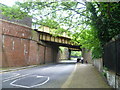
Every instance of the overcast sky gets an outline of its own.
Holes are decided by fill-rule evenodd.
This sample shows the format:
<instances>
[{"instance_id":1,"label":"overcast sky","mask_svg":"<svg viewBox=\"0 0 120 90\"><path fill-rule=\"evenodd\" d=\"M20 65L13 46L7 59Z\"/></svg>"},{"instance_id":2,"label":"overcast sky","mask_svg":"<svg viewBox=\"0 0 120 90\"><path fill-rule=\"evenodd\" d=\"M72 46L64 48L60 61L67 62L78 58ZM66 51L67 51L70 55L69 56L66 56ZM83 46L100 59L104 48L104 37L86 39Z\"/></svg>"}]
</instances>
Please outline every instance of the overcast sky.
<instances>
[{"instance_id":1,"label":"overcast sky","mask_svg":"<svg viewBox=\"0 0 120 90\"><path fill-rule=\"evenodd\" d=\"M14 5L15 1L23 1L21 0L0 0L0 3L4 4L8 6L10 6Z\"/></svg>"}]
</instances>

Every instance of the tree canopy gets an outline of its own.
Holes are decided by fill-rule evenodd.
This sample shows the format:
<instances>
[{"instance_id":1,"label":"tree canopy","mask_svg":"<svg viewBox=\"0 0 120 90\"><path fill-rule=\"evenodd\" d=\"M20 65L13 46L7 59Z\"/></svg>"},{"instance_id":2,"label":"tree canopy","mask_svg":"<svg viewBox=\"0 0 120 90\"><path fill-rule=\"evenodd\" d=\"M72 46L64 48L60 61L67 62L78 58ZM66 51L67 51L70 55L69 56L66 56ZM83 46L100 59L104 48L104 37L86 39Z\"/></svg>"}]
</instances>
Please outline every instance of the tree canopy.
<instances>
[{"instance_id":1,"label":"tree canopy","mask_svg":"<svg viewBox=\"0 0 120 90\"><path fill-rule=\"evenodd\" d=\"M92 50L92 54L93 58L100 58L102 55L102 50L104 45L108 42L115 36L118 34L120 34L119 25L120 27L120 17L119 19L120 11L120 4L116 2L70 2L37 2L37 0L31 1L33 0L26 2L15 2L17 3L13 6L12 7L4 6L0 8L3 12L3 14L8 16L11 18L15 18L20 19L24 17L29 16L33 18L33 23L35 24L47 26L51 28L53 28L57 30L58 31L55 31L57 35L61 35L60 34L65 32L70 36L72 37L73 41L74 42L80 45L82 45L82 48L86 48L90 50Z\"/></svg>"}]
</instances>

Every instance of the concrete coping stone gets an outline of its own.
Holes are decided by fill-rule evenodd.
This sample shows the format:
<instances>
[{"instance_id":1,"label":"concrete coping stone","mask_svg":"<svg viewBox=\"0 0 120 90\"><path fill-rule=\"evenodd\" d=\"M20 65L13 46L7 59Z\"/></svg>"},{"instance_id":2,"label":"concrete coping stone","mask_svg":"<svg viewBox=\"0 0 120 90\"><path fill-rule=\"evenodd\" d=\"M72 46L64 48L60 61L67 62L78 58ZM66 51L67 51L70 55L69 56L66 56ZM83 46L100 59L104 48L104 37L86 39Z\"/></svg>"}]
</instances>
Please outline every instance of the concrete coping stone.
<instances>
[{"instance_id":1,"label":"concrete coping stone","mask_svg":"<svg viewBox=\"0 0 120 90\"><path fill-rule=\"evenodd\" d=\"M5 22L10 23L21 26L31 29L32 29L32 27L22 24L14 22L9 21L2 19L0 19L0 21L4 21Z\"/></svg>"}]
</instances>

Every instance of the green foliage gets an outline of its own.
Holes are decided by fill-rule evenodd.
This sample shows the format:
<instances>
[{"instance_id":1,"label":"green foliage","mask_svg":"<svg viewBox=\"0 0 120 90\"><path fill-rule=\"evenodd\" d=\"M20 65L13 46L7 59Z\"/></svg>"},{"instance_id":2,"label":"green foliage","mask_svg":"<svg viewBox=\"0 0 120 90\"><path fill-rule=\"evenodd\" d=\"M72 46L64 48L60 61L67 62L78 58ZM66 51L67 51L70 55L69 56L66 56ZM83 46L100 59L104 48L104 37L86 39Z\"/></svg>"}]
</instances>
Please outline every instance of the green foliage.
<instances>
[{"instance_id":1,"label":"green foliage","mask_svg":"<svg viewBox=\"0 0 120 90\"><path fill-rule=\"evenodd\" d=\"M102 52L102 49L100 45L100 42L98 38L96 38L95 32L93 28L89 29L86 29L82 31L82 33L73 34L73 41L78 44L82 45L81 48L85 48L92 51L92 58L100 58L102 55L101 50Z\"/></svg>"},{"instance_id":2,"label":"green foliage","mask_svg":"<svg viewBox=\"0 0 120 90\"><path fill-rule=\"evenodd\" d=\"M56 29L60 27L58 23L56 21L49 19L45 19L40 22L39 23L40 25L45 26L46 26L52 29Z\"/></svg>"},{"instance_id":3,"label":"green foliage","mask_svg":"<svg viewBox=\"0 0 120 90\"><path fill-rule=\"evenodd\" d=\"M1 6L0 9L1 11L5 11L3 12L2 13L2 14L10 18L11 19L15 19L13 18L20 19L21 19L29 15L27 14L29 13L26 13L20 10L20 7L14 6L13 7ZM19 12L18 13L18 11L19 11Z\"/></svg>"},{"instance_id":4,"label":"green foliage","mask_svg":"<svg viewBox=\"0 0 120 90\"><path fill-rule=\"evenodd\" d=\"M120 8L119 10L120 5L119 3L107 2L108 3L104 2L106 3L100 2L102 3L87 3L87 8L90 14L91 20L91 25L95 28L97 32L97 36L100 41L102 45L104 45L108 42L115 36L118 34L120 34L119 26L120 22L120 17L119 19L120 12Z\"/></svg>"},{"instance_id":5,"label":"green foliage","mask_svg":"<svg viewBox=\"0 0 120 90\"><path fill-rule=\"evenodd\" d=\"M99 2L101 3L96 2L94 3L88 2L86 5L88 13L89 13L89 22L88 22L93 29L95 29L92 31L95 31L94 35L92 36L97 37L91 40L95 40L96 41L96 39L98 39L99 40L98 42L97 40L98 44L98 46L94 44L96 46L93 46L92 51L93 58L100 58L102 55L103 49L102 49L104 45L110 41L113 37L119 34L120 34L119 26L120 22L120 17L119 19L120 12L120 8L119 10L120 5L119 3L107 2Z\"/></svg>"},{"instance_id":6,"label":"green foliage","mask_svg":"<svg viewBox=\"0 0 120 90\"><path fill-rule=\"evenodd\" d=\"M92 57L95 58L100 58L102 55L103 46L113 38L111 37L117 36L115 35L120 34L119 25L120 27L120 17L119 19L120 11L120 4L115 2L82 2L84 3L78 2L37 2L37 0L32 1L32 0L30 2L26 2L22 3L18 2L12 7L8 7L4 6L0 8L3 12L1 12L5 15L10 17L11 18L15 18L19 19L29 15L29 16L33 17L35 23L50 27L52 29L54 29L54 32L52 32L55 36L60 35L62 35L64 32L71 36L72 36L73 40L76 44L82 45L82 48L86 48L90 50L92 50ZM60 26L68 27L66 29Z\"/></svg>"},{"instance_id":7,"label":"green foliage","mask_svg":"<svg viewBox=\"0 0 120 90\"><path fill-rule=\"evenodd\" d=\"M44 19L42 20L40 21L42 22L37 23L42 26L46 26L50 28L50 33L54 36L62 36L65 31L67 36L68 35L69 37L69 32L66 32L68 31L60 27L59 23L51 19Z\"/></svg>"},{"instance_id":8,"label":"green foliage","mask_svg":"<svg viewBox=\"0 0 120 90\"><path fill-rule=\"evenodd\" d=\"M74 8L76 6L77 2L62 2L61 5L64 6L64 9L67 10L70 8Z\"/></svg>"},{"instance_id":9,"label":"green foliage","mask_svg":"<svg viewBox=\"0 0 120 90\"><path fill-rule=\"evenodd\" d=\"M60 52L63 53L64 51L64 47L59 47Z\"/></svg>"},{"instance_id":10,"label":"green foliage","mask_svg":"<svg viewBox=\"0 0 120 90\"><path fill-rule=\"evenodd\" d=\"M93 60L95 58L101 58L102 56L102 47L98 46L94 47L92 49L92 56Z\"/></svg>"},{"instance_id":11,"label":"green foliage","mask_svg":"<svg viewBox=\"0 0 120 90\"><path fill-rule=\"evenodd\" d=\"M103 77L104 75L107 79L107 74L108 68L104 67L103 68L103 73L102 71Z\"/></svg>"},{"instance_id":12,"label":"green foliage","mask_svg":"<svg viewBox=\"0 0 120 90\"><path fill-rule=\"evenodd\" d=\"M62 28L58 28L56 29L52 29L50 33L54 36L62 36L64 34L62 33L66 31L66 30Z\"/></svg>"},{"instance_id":13,"label":"green foliage","mask_svg":"<svg viewBox=\"0 0 120 90\"><path fill-rule=\"evenodd\" d=\"M102 72L102 75L107 78L107 73L106 72Z\"/></svg>"},{"instance_id":14,"label":"green foliage","mask_svg":"<svg viewBox=\"0 0 120 90\"><path fill-rule=\"evenodd\" d=\"M82 55L80 51L72 51L71 54L71 56L82 56Z\"/></svg>"}]
</instances>

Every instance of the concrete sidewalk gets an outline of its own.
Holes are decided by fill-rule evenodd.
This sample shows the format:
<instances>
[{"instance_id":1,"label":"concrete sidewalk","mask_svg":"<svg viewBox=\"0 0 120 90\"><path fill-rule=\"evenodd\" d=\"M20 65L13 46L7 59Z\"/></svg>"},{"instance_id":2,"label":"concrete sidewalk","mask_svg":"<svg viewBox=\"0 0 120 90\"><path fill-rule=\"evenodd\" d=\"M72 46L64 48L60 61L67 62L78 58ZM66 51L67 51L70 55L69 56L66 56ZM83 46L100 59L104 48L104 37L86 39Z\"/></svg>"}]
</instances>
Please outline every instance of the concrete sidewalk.
<instances>
[{"instance_id":1,"label":"concrete sidewalk","mask_svg":"<svg viewBox=\"0 0 120 90\"><path fill-rule=\"evenodd\" d=\"M91 65L93 64L82 64L78 63L77 62L76 67L72 74L71 75L62 87L63 88L110 88L110 86L108 86L108 85L100 74L94 66Z\"/></svg>"}]
</instances>

